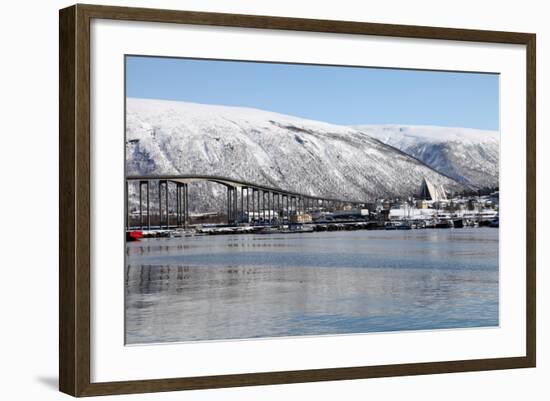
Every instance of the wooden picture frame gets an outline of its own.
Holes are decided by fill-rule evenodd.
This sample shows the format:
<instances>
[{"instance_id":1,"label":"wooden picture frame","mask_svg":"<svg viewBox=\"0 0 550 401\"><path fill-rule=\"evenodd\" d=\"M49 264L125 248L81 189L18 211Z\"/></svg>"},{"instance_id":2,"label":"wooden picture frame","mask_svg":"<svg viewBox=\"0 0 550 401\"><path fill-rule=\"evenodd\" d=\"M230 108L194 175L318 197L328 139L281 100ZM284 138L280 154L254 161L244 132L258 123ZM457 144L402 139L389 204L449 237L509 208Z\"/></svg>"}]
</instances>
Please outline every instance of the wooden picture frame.
<instances>
[{"instance_id":1,"label":"wooden picture frame","mask_svg":"<svg viewBox=\"0 0 550 401\"><path fill-rule=\"evenodd\" d=\"M84 396L198 389L382 377L534 367L536 362L536 275L535 271L536 227L535 123L536 119L535 95L535 58L536 38L534 34L354 22L165 10L86 5L79 4L60 10L59 23L60 32L59 109L60 138L59 241L59 391L75 396ZM90 198L90 20L100 19L298 31L384 36L404 38L430 39L526 45L527 101L526 137L527 143L526 246L526 356L389 365L272 372L111 382L91 382L90 375L91 352L90 313Z\"/></svg>"}]
</instances>

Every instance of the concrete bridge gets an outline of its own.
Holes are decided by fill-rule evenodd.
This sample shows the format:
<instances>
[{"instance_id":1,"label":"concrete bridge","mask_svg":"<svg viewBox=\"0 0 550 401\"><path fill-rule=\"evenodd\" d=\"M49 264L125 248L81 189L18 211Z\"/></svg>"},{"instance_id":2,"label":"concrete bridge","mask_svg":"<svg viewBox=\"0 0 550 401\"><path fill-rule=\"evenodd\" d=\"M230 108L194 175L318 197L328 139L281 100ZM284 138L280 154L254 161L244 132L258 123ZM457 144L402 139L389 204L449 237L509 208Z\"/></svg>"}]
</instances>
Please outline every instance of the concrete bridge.
<instances>
[{"instance_id":1,"label":"concrete bridge","mask_svg":"<svg viewBox=\"0 0 550 401\"><path fill-rule=\"evenodd\" d=\"M272 210L282 211L281 220L290 221L290 216L294 214L301 214L322 209L333 210L344 205L351 205L355 206L368 203L364 201L315 196L220 176L204 175L135 175L126 177L126 227L130 228L130 220L128 188L130 182L138 182L139 204L139 227L143 229L151 229L151 210L150 188L156 182L158 186L158 195L159 227L174 225L178 227L186 227L189 221L189 204L188 187L189 183L204 181L217 183L227 187L227 223L231 225L244 220L244 215L248 220L250 215L260 217L264 222L273 220ZM176 221L171 223L169 209L169 196L170 190L176 190Z\"/></svg>"}]
</instances>

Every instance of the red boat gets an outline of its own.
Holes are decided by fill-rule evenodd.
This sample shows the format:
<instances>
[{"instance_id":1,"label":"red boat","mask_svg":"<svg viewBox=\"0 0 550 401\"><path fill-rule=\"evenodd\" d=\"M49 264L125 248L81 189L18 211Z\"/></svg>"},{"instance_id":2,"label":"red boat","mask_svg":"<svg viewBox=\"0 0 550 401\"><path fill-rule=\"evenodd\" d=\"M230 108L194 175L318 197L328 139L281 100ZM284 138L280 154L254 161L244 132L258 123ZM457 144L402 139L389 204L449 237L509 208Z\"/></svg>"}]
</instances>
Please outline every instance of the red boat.
<instances>
[{"instance_id":1,"label":"red boat","mask_svg":"<svg viewBox=\"0 0 550 401\"><path fill-rule=\"evenodd\" d=\"M129 241L137 241L143 237L143 231L139 230L135 230L131 231L126 231L126 240Z\"/></svg>"}]
</instances>

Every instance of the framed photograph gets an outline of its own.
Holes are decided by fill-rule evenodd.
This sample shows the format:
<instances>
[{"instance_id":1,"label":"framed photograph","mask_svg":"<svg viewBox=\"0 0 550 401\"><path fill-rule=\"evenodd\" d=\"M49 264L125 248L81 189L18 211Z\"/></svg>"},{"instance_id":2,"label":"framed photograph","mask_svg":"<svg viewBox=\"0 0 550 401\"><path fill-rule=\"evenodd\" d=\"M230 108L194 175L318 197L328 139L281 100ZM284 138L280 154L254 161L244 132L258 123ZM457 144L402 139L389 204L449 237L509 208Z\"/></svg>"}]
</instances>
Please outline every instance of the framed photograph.
<instances>
[{"instance_id":1,"label":"framed photograph","mask_svg":"<svg viewBox=\"0 0 550 401\"><path fill-rule=\"evenodd\" d=\"M258 16L81 5L60 10L60 390L74 396L86 396L534 367L536 359L535 276L535 34Z\"/></svg>"}]
</instances>

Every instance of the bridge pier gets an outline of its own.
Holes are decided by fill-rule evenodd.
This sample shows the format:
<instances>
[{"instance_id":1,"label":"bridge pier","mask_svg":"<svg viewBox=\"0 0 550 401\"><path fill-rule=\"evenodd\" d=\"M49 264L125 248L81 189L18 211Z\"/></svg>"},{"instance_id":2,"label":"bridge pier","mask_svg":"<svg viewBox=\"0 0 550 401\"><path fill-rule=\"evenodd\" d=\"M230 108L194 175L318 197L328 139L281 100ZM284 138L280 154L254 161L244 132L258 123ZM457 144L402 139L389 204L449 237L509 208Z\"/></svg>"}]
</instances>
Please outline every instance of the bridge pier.
<instances>
[{"instance_id":1,"label":"bridge pier","mask_svg":"<svg viewBox=\"0 0 550 401\"><path fill-rule=\"evenodd\" d=\"M265 191L262 190L261 193L261 200L262 208L261 206L262 220L262 224L265 224Z\"/></svg>"},{"instance_id":2,"label":"bridge pier","mask_svg":"<svg viewBox=\"0 0 550 401\"><path fill-rule=\"evenodd\" d=\"M176 225L178 228L181 227L181 185L180 183L176 183Z\"/></svg>"},{"instance_id":3,"label":"bridge pier","mask_svg":"<svg viewBox=\"0 0 550 401\"><path fill-rule=\"evenodd\" d=\"M139 204L140 224L140 228L142 231L144 227L143 216L143 201L142 203L143 188L145 185L146 191L146 206L147 224L147 228L150 229L150 213L149 190L149 180L141 180L139 183Z\"/></svg>"},{"instance_id":4,"label":"bridge pier","mask_svg":"<svg viewBox=\"0 0 550 401\"><path fill-rule=\"evenodd\" d=\"M166 216L166 228L169 229L170 218L169 217L169 182L167 181L165 181L165 196Z\"/></svg>"},{"instance_id":5,"label":"bridge pier","mask_svg":"<svg viewBox=\"0 0 550 401\"><path fill-rule=\"evenodd\" d=\"M159 208L159 228L162 229L163 223L163 216L162 193L162 188L164 185L165 191L165 199L166 221L166 227L168 230L169 224L169 212L168 205L169 207L168 198L168 181L166 180L159 180L159 194L158 198Z\"/></svg>"},{"instance_id":6,"label":"bridge pier","mask_svg":"<svg viewBox=\"0 0 550 401\"><path fill-rule=\"evenodd\" d=\"M185 187L186 184L176 183L176 216L177 224L176 222L177 227L185 227L185 207L184 203Z\"/></svg>"},{"instance_id":7,"label":"bridge pier","mask_svg":"<svg viewBox=\"0 0 550 401\"><path fill-rule=\"evenodd\" d=\"M268 203L268 222L271 226L271 220L272 220L271 216L272 212L272 192L268 191L267 193Z\"/></svg>"},{"instance_id":8,"label":"bridge pier","mask_svg":"<svg viewBox=\"0 0 550 401\"><path fill-rule=\"evenodd\" d=\"M281 200L280 198L281 194L277 192L274 196L276 195L277 197L277 223L280 224L281 216Z\"/></svg>"},{"instance_id":9,"label":"bridge pier","mask_svg":"<svg viewBox=\"0 0 550 401\"><path fill-rule=\"evenodd\" d=\"M238 193L237 188L233 188L234 200L233 198L234 203L233 208L233 224L236 224L238 220Z\"/></svg>"},{"instance_id":10,"label":"bridge pier","mask_svg":"<svg viewBox=\"0 0 550 401\"><path fill-rule=\"evenodd\" d=\"M287 195L285 195L284 198L286 198L286 220L288 224L290 217L290 197Z\"/></svg>"},{"instance_id":11,"label":"bridge pier","mask_svg":"<svg viewBox=\"0 0 550 401\"><path fill-rule=\"evenodd\" d=\"M142 231L143 228L143 222L142 203L142 181L140 181L138 185L139 199L139 226Z\"/></svg>"},{"instance_id":12,"label":"bridge pier","mask_svg":"<svg viewBox=\"0 0 550 401\"><path fill-rule=\"evenodd\" d=\"M258 220L260 220L260 215L263 219L264 205L264 190L263 192L260 188L258 191Z\"/></svg>"},{"instance_id":13,"label":"bridge pier","mask_svg":"<svg viewBox=\"0 0 550 401\"><path fill-rule=\"evenodd\" d=\"M231 187L227 186L227 224L230 225L231 223L231 198L232 196Z\"/></svg>"},{"instance_id":14,"label":"bridge pier","mask_svg":"<svg viewBox=\"0 0 550 401\"><path fill-rule=\"evenodd\" d=\"M243 193L244 189L241 185L240 190L241 206L241 210L240 215L239 222L243 222L244 220L244 198Z\"/></svg>"},{"instance_id":15,"label":"bridge pier","mask_svg":"<svg viewBox=\"0 0 550 401\"><path fill-rule=\"evenodd\" d=\"M189 219L189 205L188 188L188 184L185 184L184 189L184 197L185 201L184 208L184 228L187 228L187 226Z\"/></svg>"},{"instance_id":16,"label":"bridge pier","mask_svg":"<svg viewBox=\"0 0 550 401\"><path fill-rule=\"evenodd\" d=\"M151 217L150 208L150 184L148 180L146 183L146 198L147 206L146 204L147 216L147 225L149 231L151 228L151 220L150 215Z\"/></svg>"},{"instance_id":17,"label":"bridge pier","mask_svg":"<svg viewBox=\"0 0 550 401\"><path fill-rule=\"evenodd\" d=\"M252 189L252 218L250 220L251 224L252 223L254 222L255 210L255 191L256 191L253 187Z\"/></svg>"},{"instance_id":18,"label":"bridge pier","mask_svg":"<svg viewBox=\"0 0 550 401\"><path fill-rule=\"evenodd\" d=\"M267 205L266 211L267 217L266 223L267 221L268 225L270 221L270 192L268 191L266 192L267 202L266 201Z\"/></svg>"},{"instance_id":19,"label":"bridge pier","mask_svg":"<svg viewBox=\"0 0 550 401\"><path fill-rule=\"evenodd\" d=\"M126 222L126 230L129 230L130 228L130 222L129 199L129 195L128 191L129 183L127 180L125 183L125 197L126 203L125 201L126 214L125 218Z\"/></svg>"},{"instance_id":20,"label":"bridge pier","mask_svg":"<svg viewBox=\"0 0 550 401\"><path fill-rule=\"evenodd\" d=\"M227 209L228 225L236 224L238 219L238 192L236 187L227 186Z\"/></svg>"},{"instance_id":21,"label":"bridge pier","mask_svg":"<svg viewBox=\"0 0 550 401\"><path fill-rule=\"evenodd\" d=\"M250 221L249 203L249 189L250 188L246 187L246 213L247 223L251 222Z\"/></svg>"}]
</instances>

